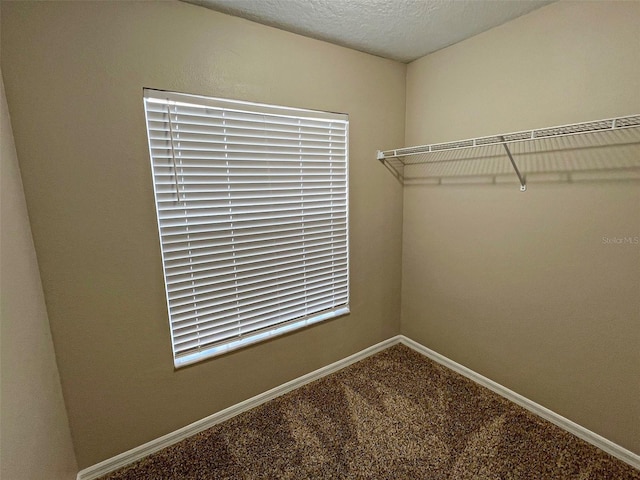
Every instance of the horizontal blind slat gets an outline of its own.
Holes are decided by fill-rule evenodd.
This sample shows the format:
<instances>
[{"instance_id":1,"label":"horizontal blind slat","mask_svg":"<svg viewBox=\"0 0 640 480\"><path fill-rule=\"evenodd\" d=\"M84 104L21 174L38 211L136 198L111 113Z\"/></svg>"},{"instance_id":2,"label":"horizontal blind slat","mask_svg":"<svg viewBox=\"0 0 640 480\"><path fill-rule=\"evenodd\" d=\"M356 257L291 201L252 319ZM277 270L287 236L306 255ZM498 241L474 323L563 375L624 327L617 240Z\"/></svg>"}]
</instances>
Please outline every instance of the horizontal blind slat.
<instances>
[{"instance_id":1,"label":"horizontal blind slat","mask_svg":"<svg viewBox=\"0 0 640 480\"><path fill-rule=\"evenodd\" d=\"M245 313L235 317L231 316L226 318L227 323L222 319L217 322L200 322L204 329L204 334L199 333L195 335L198 338L207 338L207 327L211 327L215 328L221 325L227 325L236 323L240 330L244 329L248 330L252 324L264 324L265 319L272 323L277 323L291 319L308 313L309 309L319 306L325 308L329 308L344 304L346 297L346 292L336 296L319 296L315 297L310 301L296 301L288 303L285 308L271 306L262 308L248 309ZM173 341L178 345L185 344L179 338Z\"/></svg>"},{"instance_id":2,"label":"horizontal blind slat","mask_svg":"<svg viewBox=\"0 0 640 480\"><path fill-rule=\"evenodd\" d=\"M175 276L175 278L167 278L167 285L170 296L172 292L184 290L209 284L213 285L228 282L228 278L231 274L227 271L222 271L218 268L205 270L196 274L189 273ZM278 258L279 261L269 260L265 260L260 263L252 264L236 269L232 274L239 280L241 280L261 275L270 276L279 272L287 272L293 269L298 269L302 263L301 255ZM347 261L343 258L346 252L346 248L342 248L332 252L331 250L307 257L305 261L305 265L310 268L316 266L329 264L342 265L346 265Z\"/></svg>"},{"instance_id":3,"label":"horizontal blind slat","mask_svg":"<svg viewBox=\"0 0 640 480\"><path fill-rule=\"evenodd\" d=\"M270 234L254 235L248 238L241 236L233 235L234 245L245 246L270 244L276 242L289 242L304 235L304 238L312 239L323 238L332 238L332 235L346 235L346 226L338 227L331 226L312 229L298 228L294 230L290 230L286 235L280 232ZM200 256L219 253L219 248L228 247L228 236L222 236L218 242L209 241L205 242L190 241L169 247L165 247L165 261L169 261L186 258L196 258Z\"/></svg>"},{"instance_id":4,"label":"horizontal blind slat","mask_svg":"<svg viewBox=\"0 0 640 480\"><path fill-rule=\"evenodd\" d=\"M260 259L273 258L288 258L296 255L304 258L309 255L321 252L331 252L339 247L346 246L346 234L343 238L335 240L336 246L325 247L327 242L322 239L317 239L301 246L296 241L283 244L278 243L270 247L260 245L247 247L241 250L226 250L217 254L209 254L196 257L189 261L189 257L176 259L166 262L167 274L171 276L183 274L188 274L215 269L220 271L226 267L235 271L242 266L248 264L253 264Z\"/></svg>"},{"instance_id":5,"label":"horizontal blind slat","mask_svg":"<svg viewBox=\"0 0 640 480\"><path fill-rule=\"evenodd\" d=\"M323 268L306 269L303 273L297 270L282 276L265 280L259 280L251 279L239 282L235 281L201 288L196 291L186 292L181 296L173 295L170 300L171 309L177 309L189 305L189 309L196 298L200 302L208 302L216 298L222 301L226 298L241 294L253 295L258 292L270 292L284 290L295 287L297 283L304 280L307 284L314 283L331 279L337 283L347 278L346 266L333 265Z\"/></svg>"},{"instance_id":6,"label":"horizontal blind slat","mask_svg":"<svg viewBox=\"0 0 640 480\"><path fill-rule=\"evenodd\" d=\"M181 305L190 301L196 294L201 295L206 299L208 294L216 294L220 290L231 288L241 288L245 287L254 288L259 284L268 287L287 280L289 277L300 274L300 270L297 265L286 265L256 275L246 275L240 276L230 275L226 277L219 277L214 281L207 280L191 285L185 285L180 288L173 288L167 293L172 305ZM317 262L313 264L307 264L303 276L310 278L316 275L327 276L329 271L336 279L344 277L346 278L348 274L346 261L331 261L327 262Z\"/></svg>"},{"instance_id":7,"label":"horizontal blind slat","mask_svg":"<svg viewBox=\"0 0 640 480\"><path fill-rule=\"evenodd\" d=\"M304 251L300 248L285 248L264 254L250 252L240 256L225 255L219 261L196 264L195 268L181 267L173 268L169 266L165 267L167 280L171 279L171 284L177 278L183 278L185 282L190 279L194 279L210 277L212 272L216 272L216 276L224 275L228 269L237 272L247 271L247 265L252 270L257 270L260 264L276 265L284 263L299 262L325 257L333 257L340 256L346 249L346 238L338 245L325 248L315 245Z\"/></svg>"},{"instance_id":8,"label":"horizontal blind slat","mask_svg":"<svg viewBox=\"0 0 640 480\"><path fill-rule=\"evenodd\" d=\"M298 289L288 289L279 293L277 297L266 297L267 293L263 295L245 296L234 300L230 299L225 302L215 302L208 304L199 302L197 311L183 309L179 311L172 310L172 323L179 326L181 321L199 318L198 324L201 328L205 322L215 322L239 311L246 313L254 311L262 311L277 306L277 310L286 310L285 306L292 302L305 302L309 299L319 296L334 296L346 291L346 278L343 284L337 283L335 286L321 282L310 285L300 285Z\"/></svg>"},{"instance_id":9,"label":"horizontal blind slat","mask_svg":"<svg viewBox=\"0 0 640 480\"><path fill-rule=\"evenodd\" d=\"M194 232L199 231L197 227L202 227L201 231L212 230L221 226L233 223L235 225L247 227L256 223L265 222L269 222L275 224L282 220L291 220L295 219L299 223L301 216L299 212L292 212L286 209L281 209L268 212L255 212L251 214L237 215L232 221L223 215L212 216L199 220L194 217L189 221L186 216L182 222L178 221L167 220L160 225L163 236L165 230L175 230L179 229L184 232L186 228ZM305 218L315 219L324 218L348 213L346 205L340 205L331 209L323 208L325 207L309 208L305 210Z\"/></svg>"},{"instance_id":10,"label":"horizontal blind slat","mask_svg":"<svg viewBox=\"0 0 640 480\"><path fill-rule=\"evenodd\" d=\"M274 235L272 236L286 235L292 232L298 232L301 228L300 223L296 221L288 221L290 222L255 225L247 225L243 227L236 226L227 228L220 228L213 231L196 232L192 231L187 233L182 232L171 235L166 235L162 242L164 251L171 252L185 248L189 245L196 247L201 244L205 245L209 242L215 240L227 239L232 233L239 243L243 241L249 242L253 239L259 239L265 236ZM332 227L334 230L347 229L346 215L335 215L333 218L310 221L305 221L305 227L308 227L309 231L322 230ZM333 224L329 222L335 220Z\"/></svg>"},{"instance_id":11,"label":"horizontal blind slat","mask_svg":"<svg viewBox=\"0 0 640 480\"><path fill-rule=\"evenodd\" d=\"M336 239L346 240L346 229L342 229L338 231L328 230L322 230L314 232L307 232L301 228L300 231L287 236L282 236L260 237L249 240L239 241L233 237L233 246L229 246L228 242L220 242L216 245L200 246L185 245L183 248L165 252L165 262L173 266L183 263L185 259L201 260L211 259L215 259L224 254L251 251L258 251L258 249L280 247L288 245L301 245L301 242L306 242L302 245L313 245L320 241L324 241Z\"/></svg>"}]
</instances>

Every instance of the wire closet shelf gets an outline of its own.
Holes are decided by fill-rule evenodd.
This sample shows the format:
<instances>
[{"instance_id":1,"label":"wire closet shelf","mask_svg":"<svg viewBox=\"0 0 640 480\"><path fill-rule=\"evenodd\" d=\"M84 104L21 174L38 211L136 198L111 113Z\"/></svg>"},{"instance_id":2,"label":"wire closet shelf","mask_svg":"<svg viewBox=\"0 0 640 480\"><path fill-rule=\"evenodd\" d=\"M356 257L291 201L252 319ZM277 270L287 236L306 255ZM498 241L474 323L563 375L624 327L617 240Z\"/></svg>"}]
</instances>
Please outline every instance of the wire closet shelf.
<instances>
[{"instance_id":1,"label":"wire closet shelf","mask_svg":"<svg viewBox=\"0 0 640 480\"><path fill-rule=\"evenodd\" d=\"M631 145L640 144L640 114L634 115L517 132L475 138L457 141L401 148L377 152L377 159L387 166L402 182L405 178L404 169L408 166L487 159L501 157L508 160L519 181L521 191L526 191L526 175L521 173L517 160L529 156L564 151L615 145Z\"/></svg>"}]
</instances>

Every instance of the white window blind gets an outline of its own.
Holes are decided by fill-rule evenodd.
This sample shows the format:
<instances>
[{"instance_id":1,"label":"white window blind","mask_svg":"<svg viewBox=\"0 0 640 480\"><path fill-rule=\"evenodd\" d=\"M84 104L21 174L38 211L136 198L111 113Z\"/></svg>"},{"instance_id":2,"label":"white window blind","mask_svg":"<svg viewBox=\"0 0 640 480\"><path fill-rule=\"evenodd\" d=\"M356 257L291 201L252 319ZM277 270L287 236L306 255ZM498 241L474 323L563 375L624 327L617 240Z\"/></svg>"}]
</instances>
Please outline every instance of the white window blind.
<instances>
[{"instance_id":1,"label":"white window blind","mask_svg":"<svg viewBox=\"0 0 640 480\"><path fill-rule=\"evenodd\" d=\"M144 102L174 358L174 364L178 367L323 320L349 313L348 234L348 119L346 115L240 102L144 89Z\"/></svg>"}]
</instances>

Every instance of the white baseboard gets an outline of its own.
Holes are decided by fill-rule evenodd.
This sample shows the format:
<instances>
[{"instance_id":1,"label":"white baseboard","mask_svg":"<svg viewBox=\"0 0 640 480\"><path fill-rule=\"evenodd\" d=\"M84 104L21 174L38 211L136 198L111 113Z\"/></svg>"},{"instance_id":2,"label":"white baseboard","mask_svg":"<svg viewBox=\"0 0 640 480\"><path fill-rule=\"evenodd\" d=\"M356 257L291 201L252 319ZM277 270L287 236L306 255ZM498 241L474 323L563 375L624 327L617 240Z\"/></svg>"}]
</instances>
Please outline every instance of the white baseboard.
<instances>
[{"instance_id":1,"label":"white baseboard","mask_svg":"<svg viewBox=\"0 0 640 480\"><path fill-rule=\"evenodd\" d=\"M402 335L397 335L334 363L267 391L154 440L80 471L77 476L77 480L92 480L130 464L184 439L313 381L342 369L354 363L396 344L401 343L481 385L595 446L634 467L640 470L640 456L626 449L550 410L469 369Z\"/></svg>"},{"instance_id":2,"label":"white baseboard","mask_svg":"<svg viewBox=\"0 0 640 480\"><path fill-rule=\"evenodd\" d=\"M483 386L526 409L540 417L554 424L619 459L635 468L640 470L640 456L583 427L576 423L497 383L470 369L400 334L400 342L416 351Z\"/></svg>"},{"instance_id":3,"label":"white baseboard","mask_svg":"<svg viewBox=\"0 0 640 480\"><path fill-rule=\"evenodd\" d=\"M351 355L346 358L314 371L218 412L175 431L80 471L77 476L77 480L93 480L132 463L195 434L205 430L215 425L311 382L342 369L350 365L400 342L400 336L396 336Z\"/></svg>"}]
</instances>

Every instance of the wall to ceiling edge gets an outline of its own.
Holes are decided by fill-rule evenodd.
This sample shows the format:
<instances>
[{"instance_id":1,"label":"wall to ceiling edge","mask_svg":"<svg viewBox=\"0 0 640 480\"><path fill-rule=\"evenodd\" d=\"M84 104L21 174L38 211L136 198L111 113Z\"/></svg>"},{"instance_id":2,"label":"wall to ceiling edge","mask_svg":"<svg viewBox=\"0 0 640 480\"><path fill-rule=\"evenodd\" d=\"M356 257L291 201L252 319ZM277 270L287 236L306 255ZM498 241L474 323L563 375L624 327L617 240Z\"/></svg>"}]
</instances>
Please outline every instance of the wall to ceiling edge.
<instances>
[{"instance_id":1,"label":"wall to ceiling edge","mask_svg":"<svg viewBox=\"0 0 640 480\"><path fill-rule=\"evenodd\" d=\"M509 184L460 184L404 187L402 333L634 452L640 453L640 262L640 246L637 242L617 243L606 239L637 238L640 234L640 192L638 181L532 182L526 193L520 193L514 173ZM640 2L578 2L564 1L551 4L501 26L409 64L407 74L406 145L419 145L640 113ZM603 149L599 163L613 162Z\"/></svg>"},{"instance_id":2,"label":"wall to ceiling edge","mask_svg":"<svg viewBox=\"0 0 640 480\"><path fill-rule=\"evenodd\" d=\"M399 333L402 199L402 188L375 159L376 148L390 148L403 142L406 65L277 30L180 2L2 2L2 68L53 339L79 467L83 468L144 443L236 403L347 356ZM173 369L142 101L144 87L347 113L350 119L350 238L351 314L178 371Z\"/></svg>"}]
</instances>

